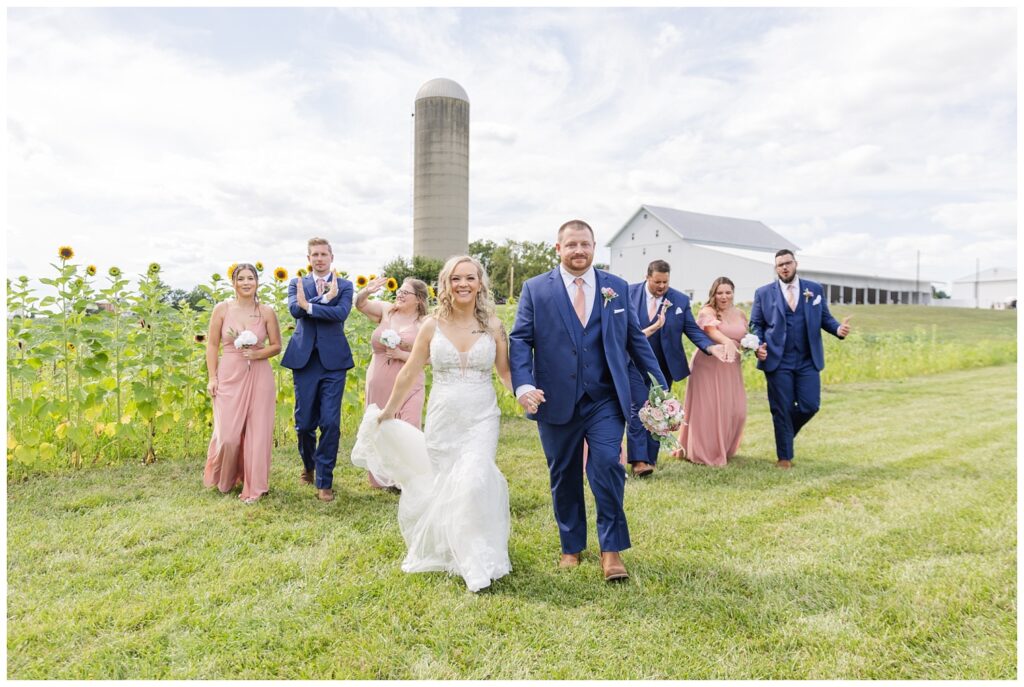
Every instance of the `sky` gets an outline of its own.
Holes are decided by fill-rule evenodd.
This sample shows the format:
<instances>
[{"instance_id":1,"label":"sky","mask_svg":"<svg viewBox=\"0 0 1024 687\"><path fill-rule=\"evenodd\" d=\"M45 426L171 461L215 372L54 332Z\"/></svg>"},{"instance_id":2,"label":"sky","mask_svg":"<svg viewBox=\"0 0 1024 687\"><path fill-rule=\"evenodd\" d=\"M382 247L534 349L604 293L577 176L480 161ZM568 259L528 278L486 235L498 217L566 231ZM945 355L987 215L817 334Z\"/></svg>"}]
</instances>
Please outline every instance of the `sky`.
<instances>
[{"instance_id":1,"label":"sky","mask_svg":"<svg viewBox=\"0 0 1024 687\"><path fill-rule=\"evenodd\" d=\"M1017 268L1016 14L1014 9L597 8L8 9L7 13L7 275L46 276L61 244L73 246L76 261L138 273L157 260L169 285L188 289L238 260L294 269L305 265L306 238L319 234L333 241L336 268L363 275L412 250L413 113L416 91L432 77L453 78L471 99L469 239L552 241L561 222L579 216L596 228L599 261L608 262L607 243L642 203L762 221L812 255L851 258L912 278L919 250L922 278L944 282L990 267Z\"/></svg>"}]
</instances>

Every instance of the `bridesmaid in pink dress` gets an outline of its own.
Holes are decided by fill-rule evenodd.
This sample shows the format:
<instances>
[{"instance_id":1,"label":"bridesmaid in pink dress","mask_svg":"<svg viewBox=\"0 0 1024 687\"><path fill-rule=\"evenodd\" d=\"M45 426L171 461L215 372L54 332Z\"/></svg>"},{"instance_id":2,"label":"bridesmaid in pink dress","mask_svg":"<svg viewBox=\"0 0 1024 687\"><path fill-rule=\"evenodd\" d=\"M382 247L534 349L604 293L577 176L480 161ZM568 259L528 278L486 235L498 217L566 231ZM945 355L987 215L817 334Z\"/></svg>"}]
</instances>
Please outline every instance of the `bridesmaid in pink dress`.
<instances>
[{"instance_id":1,"label":"bridesmaid in pink dress","mask_svg":"<svg viewBox=\"0 0 1024 687\"><path fill-rule=\"evenodd\" d=\"M696 322L711 339L732 349L736 361L727 364L712 356L695 354L691 363L691 373L688 379L684 405L686 423L680 430L679 439L682 449L672 452L675 457L684 457L695 463L724 468L728 459L737 452L742 436L747 414L747 404L742 375L741 356L736 354L740 347L740 341L747 331L747 316L733 305L734 283L726 277L719 277L711 286L708 303L697 313Z\"/></svg>"},{"instance_id":2,"label":"bridesmaid in pink dress","mask_svg":"<svg viewBox=\"0 0 1024 687\"><path fill-rule=\"evenodd\" d=\"M255 267L249 264L238 264L231 275L236 299L220 303L213 309L207 340L206 355L209 378L208 389L213 401L214 426L204 472L204 487L216 487L224 494L242 483L240 498L247 504L255 503L268 491L276 395L275 382L269 359L281 352L280 326L273 308L257 302L258 277ZM238 348L234 342L240 336L253 339L256 343ZM224 346L218 359L222 341Z\"/></svg>"},{"instance_id":3,"label":"bridesmaid in pink dress","mask_svg":"<svg viewBox=\"0 0 1024 687\"><path fill-rule=\"evenodd\" d=\"M375 404L380 408L386 407L398 374L408 358L423 319L427 313L428 291L427 285L419 279L407 278L396 292L394 303L368 299L370 295L379 292L389 278L381 277L373 280L355 295L355 307L372 321L378 324L371 337L372 358L366 379L366 405ZM397 411L396 418L405 421L419 429L422 423L425 375L422 371L418 376L409 395ZM396 346L388 346L380 338L387 332L393 332L401 338ZM373 474L368 472L368 483L375 488L383 488L387 486L376 479Z\"/></svg>"}]
</instances>

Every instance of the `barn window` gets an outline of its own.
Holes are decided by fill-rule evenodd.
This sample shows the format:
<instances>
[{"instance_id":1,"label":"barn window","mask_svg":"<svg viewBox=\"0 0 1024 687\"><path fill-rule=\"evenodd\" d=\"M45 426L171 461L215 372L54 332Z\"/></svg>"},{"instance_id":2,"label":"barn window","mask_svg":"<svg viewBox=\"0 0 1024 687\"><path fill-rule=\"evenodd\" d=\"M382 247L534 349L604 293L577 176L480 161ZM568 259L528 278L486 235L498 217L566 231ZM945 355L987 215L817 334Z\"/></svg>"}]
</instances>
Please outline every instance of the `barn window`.
<instances>
[{"instance_id":1,"label":"barn window","mask_svg":"<svg viewBox=\"0 0 1024 687\"><path fill-rule=\"evenodd\" d=\"M631 232L631 241L634 240L635 240L635 232Z\"/></svg>"},{"instance_id":2,"label":"barn window","mask_svg":"<svg viewBox=\"0 0 1024 687\"><path fill-rule=\"evenodd\" d=\"M658 237L659 235L659 229L656 229L655 232L655 237Z\"/></svg>"},{"instance_id":3,"label":"barn window","mask_svg":"<svg viewBox=\"0 0 1024 687\"><path fill-rule=\"evenodd\" d=\"M667 252L670 253L671 253L672 249L672 245L670 243L667 248Z\"/></svg>"},{"instance_id":4,"label":"barn window","mask_svg":"<svg viewBox=\"0 0 1024 687\"><path fill-rule=\"evenodd\" d=\"M646 248L645 246L642 250L642 254L645 255L646 255Z\"/></svg>"},{"instance_id":5,"label":"barn window","mask_svg":"<svg viewBox=\"0 0 1024 687\"><path fill-rule=\"evenodd\" d=\"M619 255L620 258L623 257L623 253L621 249L620 248Z\"/></svg>"},{"instance_id":6,"label":"barn window","mask_svg":"<svg viewBox=\"0 0 1024 687\"><path fill-rule=\"evenodd\" d=\"M646 213L643 214L643 219L647 219L648 218L648 214Z\"/></svg>"}]
</instances>

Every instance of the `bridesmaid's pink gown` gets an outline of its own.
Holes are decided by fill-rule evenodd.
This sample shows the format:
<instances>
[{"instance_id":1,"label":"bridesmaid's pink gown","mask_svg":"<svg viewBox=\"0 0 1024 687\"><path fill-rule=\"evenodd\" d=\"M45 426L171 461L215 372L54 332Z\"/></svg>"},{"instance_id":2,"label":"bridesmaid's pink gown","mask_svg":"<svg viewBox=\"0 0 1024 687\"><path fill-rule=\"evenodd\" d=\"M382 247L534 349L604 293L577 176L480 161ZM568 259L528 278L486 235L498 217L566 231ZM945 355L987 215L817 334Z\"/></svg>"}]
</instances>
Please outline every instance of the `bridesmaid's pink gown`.
<instances>
[{"instance_id":1,"label":"bridesmaid's pink gown","mask_svg":"<svg viewBox=\"0 0 1024 687\"><path fill-rule=\"evenodd\" d=\"M216 486L220 491L226 493L239 484L243 484L240 499L257 498L268 492L276 395L274 376L269 359L246 360L228 333L229 328L240 330L239 324L231 325L226 320L221 333L222 348L217 371L218 387L213 401L214 427L209 446L203 481L206 487ZM249 329L255 334L259 342L255 347L262 348L267 336L265 321L261 319Z\"/></svg>"},{"instance_id":2,"label":"bridesmaid's pink gown","mask_svg":"<svg viewBox=\"0 0 1024 687\"><path fill-rule=\"evenodd\" d=\"M742 436L747 414L747 405L740 361L726 363L697 351L693 357L684 403L686 424L680 429L679 441L686 451L686 458L695 463L721 467L737 452ZM695 320L703 328L713 326L726 336L733 340L739 350L739 342L747 331L747 321L742 311L735 309L728 321L717 320L710 309L702 309Z\"/></svg>"},{"instance_id":3,"label":"bridesmaid's pink gown","mask_svg":"<svg viewBox=\"0 0 1024 687\"><path fill-rule=\"evenodd\" d=\"M384 408L389 400L395 381L405 362L387 357L387 348L380 340L381 334L388 329L395 329L401 338L400 347L407 352L411 349L420 327L420 322L415 322L399 330L390 325L390 310L371 335L372 359L367 375L366 390L366 405L375 404L380 408ZM409 395L397 412L396 418L421 429L424 401L425 374L421 372ZM370 485L377 487L383 486L369 473Z\"/></svg>"}]
</instances>

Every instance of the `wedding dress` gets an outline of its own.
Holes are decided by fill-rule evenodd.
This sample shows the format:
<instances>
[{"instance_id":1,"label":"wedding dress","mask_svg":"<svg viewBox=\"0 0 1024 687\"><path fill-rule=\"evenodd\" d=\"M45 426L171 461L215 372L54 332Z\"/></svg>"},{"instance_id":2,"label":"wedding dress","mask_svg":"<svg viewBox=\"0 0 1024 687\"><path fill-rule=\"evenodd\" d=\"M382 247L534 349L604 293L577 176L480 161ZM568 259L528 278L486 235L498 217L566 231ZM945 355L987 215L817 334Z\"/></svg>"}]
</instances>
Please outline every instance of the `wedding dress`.
<instances>
[{"instance_id":1,"label":"wedding dress","mask_svg":"<svg viewBox=\"0 0 1024 687\"><path fill-rule=\"evenodd\" d=\"M399 503L399 525L408 550L401 569L406 572L444 571L462 576L470 591L478 591L511 571L508 549L510 526L508 485L495 463L500 417L492 379L496 343L490 334L481 334L466 353L459 352L437 326L429 346L434 379L428 400L424 433L400 419L376 423L381 410L375 404L367 407L353 450L352 461L397 484L402 491Z\"/></svg>"}]
</instances>

